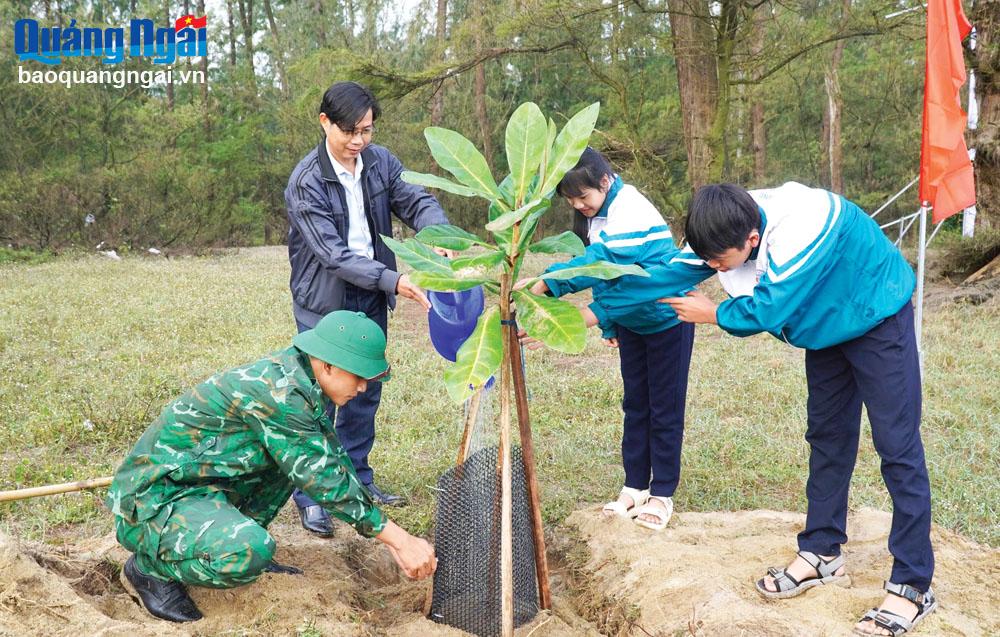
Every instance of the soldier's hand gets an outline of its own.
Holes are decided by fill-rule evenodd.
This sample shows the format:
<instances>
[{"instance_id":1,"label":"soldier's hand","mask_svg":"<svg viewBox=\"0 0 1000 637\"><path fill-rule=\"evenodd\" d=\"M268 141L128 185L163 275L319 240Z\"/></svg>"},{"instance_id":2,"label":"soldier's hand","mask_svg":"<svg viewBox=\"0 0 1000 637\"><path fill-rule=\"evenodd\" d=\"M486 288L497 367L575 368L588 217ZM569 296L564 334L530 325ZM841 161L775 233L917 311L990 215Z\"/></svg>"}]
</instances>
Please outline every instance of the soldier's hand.
<instances>
[{"instance_id":1,"label":"soldier's hand","mask_svg":"<svg viewBox=\"0 0 1000 637\"><path fill-rule=\"evenodd\" d=\"M423 579L433 574L436 569L437 562L432 545L425 540L411 535L390 520L384 529L376 538L386 544L390 552L397 564L407 577L418 580Z\"/></svg>"},{"instance_id":2,"label":"soldier's hand","mask_svg":"<svg viewBox=\"0 0 1000 637\"><path fill-rule=\"evenodd\" d=\"M429 311L431 307L429 300L421 289L410 281L409 276L403 273L398 280L396 289L396 293L400 296L413 300L419 303L425 310Z\"/></svg>"}]
</instances>

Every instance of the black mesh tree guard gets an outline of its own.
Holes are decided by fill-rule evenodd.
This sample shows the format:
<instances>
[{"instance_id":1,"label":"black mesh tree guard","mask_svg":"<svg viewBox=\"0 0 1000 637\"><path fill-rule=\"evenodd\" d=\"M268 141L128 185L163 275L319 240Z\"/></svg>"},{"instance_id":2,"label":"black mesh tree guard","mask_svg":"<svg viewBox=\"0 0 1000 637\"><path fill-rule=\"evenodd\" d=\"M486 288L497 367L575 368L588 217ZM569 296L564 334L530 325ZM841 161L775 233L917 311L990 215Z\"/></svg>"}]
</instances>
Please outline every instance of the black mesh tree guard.
<instances>
[{"instance_id":1,"label":"black mesh tree guard","mask_svg":"<svg viewBox=\"0 0 1000 637\"><path fill-rule=\"evenodd\" d=\"M438 564L434 577L430 617L433 621L449 625L482 637L500 636L502 614L500 552L501 545L500 478L497 446L482 449L468 457L465 462L442 475L438 482L438 500L435 535L435 548ZM514 625L519 626L531 620L539 610L531 522L521 449L513 445L511 452Z\"/></svg>"}]
</instances>

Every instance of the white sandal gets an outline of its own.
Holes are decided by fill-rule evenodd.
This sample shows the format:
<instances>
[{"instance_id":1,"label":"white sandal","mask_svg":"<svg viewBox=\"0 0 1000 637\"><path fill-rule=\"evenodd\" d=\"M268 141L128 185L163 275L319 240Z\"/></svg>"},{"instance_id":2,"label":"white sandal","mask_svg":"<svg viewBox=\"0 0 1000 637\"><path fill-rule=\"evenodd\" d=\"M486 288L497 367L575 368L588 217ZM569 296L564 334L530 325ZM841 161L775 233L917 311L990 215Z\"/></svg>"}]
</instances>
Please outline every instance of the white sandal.
<instances>
[{"instance_id":1,"label":"white sandal","mask_svg":"<svg viewBox=\"0 0 1000 637\"><path fill-rule=\"evenodd\" d=\"M647 503L635 512L635 523L643 527L656 531L662 531L667 525L673 513L673 506L672 497L649 496ZM659 521L655 522L639 519L640 515L647 515L655 517ZM659 506L648 503L655 499L662 503L666 510Z\"/></svg>"},{"instance_id":2,"label":"white sandal","mask_svg":"<svg viewBox=\"0 0 1000 637\"><path fill-rule=\"evenodd\" d=\"M626 487L622 487L619 498L623 495L627 496L632 499L632 506L628 507L623 503L617 500L605 504L602 509L602 513L607 516L617 516L631 519L636 517L638 508L646 504L649 497L649 491Z\"/></svg>"}]
</instances>

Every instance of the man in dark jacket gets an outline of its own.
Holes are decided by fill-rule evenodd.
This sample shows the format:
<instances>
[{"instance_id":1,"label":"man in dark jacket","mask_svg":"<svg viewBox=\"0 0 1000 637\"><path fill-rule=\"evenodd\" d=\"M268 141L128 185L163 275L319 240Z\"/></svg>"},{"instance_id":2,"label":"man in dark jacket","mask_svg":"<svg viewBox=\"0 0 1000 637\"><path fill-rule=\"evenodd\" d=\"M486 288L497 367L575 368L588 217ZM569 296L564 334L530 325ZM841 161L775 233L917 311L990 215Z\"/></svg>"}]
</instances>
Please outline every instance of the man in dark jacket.
<instances>
[{"instance_id":1,"label":"man in dark jacket","mask_svg":"<svg viewBox=\"0 0 1000 637\"><path fill-rule=\"evenodd\" d=\"M288 241L294 316L299 332L311 328L329 311L344 309L363 312L386 331L388 309L394 308L397 295L412 299L428 310L430 305L424 293L403 274L398 273L394 254L379 237L392 235L391 213L415 230L448 221L438 201L420 187L404 182L400 177L403 167L399 160L385 148L371 143L381 106L368 89L354 82L338 82L325 91L318 118L325 135L323 142L302 159L291 174L285 194L290 225ZM370 383L367 392L356 397L337 412L336 433L350 457L360 479L378 504L402 506L404 498L387 494L376 488L368 458L375 436L374 423L381 396L381 382ZM303 492L293 493L305 529L326 536L334 531L328 514Z\"/></svg>"}]
</instances>

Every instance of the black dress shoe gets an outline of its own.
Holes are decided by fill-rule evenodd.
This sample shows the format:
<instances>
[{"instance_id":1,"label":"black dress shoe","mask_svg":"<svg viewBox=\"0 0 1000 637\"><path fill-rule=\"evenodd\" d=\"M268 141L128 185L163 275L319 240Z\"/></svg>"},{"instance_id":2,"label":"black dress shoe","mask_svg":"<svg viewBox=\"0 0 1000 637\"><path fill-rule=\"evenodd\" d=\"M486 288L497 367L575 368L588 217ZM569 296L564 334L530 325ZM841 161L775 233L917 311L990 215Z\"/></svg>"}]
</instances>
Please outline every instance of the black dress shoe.
<instances>
[{"instance_id":1,"label":"black dress shoe","mask_svg":"<svg viewBox=\"0 0 1000 637\"><path fill-rule=\"evenodd\" d=\"M272 560L264 569L264 572L283 574L299 575L303 574L302 569L289 565L282 564Z\"/></svg>"},{"instance_id":2,"label":"black dress shoe","mask_svg":"<svg viewBox=\"0 0 1000 637\"><path fill-rule=\"evenodd\" d=\"M407 505L407 501L405 497L397 495L389 494L382 492L374 483L370 483L364 485L367 490L376 504L383 506L398 507L402 507Z\"/></svg>"},{"instance_id":3,"label":"black dress shoe","mask_svg":"<svg viewBox=\"0 0 1000 637\"><path fill-rule=\"evenodd\" d=\"M126 562L122 569L120 579L126 591L134 598L153 616L172 622L192 622L204 617L187 593L183 584L173 581L164 581L142 573L137 566L133 554Z\"/></svg>"},{"instance_id":4,"label":"black dress shoe","mask_svg":"<svg viewBox=\"0 0 1000 637\"><path fill-rule=\"evenodd\" d=\"M311 505L299 508L301 523L304 529L322 537L331 537L334 533L334 525L328 513L319 505Z\"/></svg>"}]
</instances>

